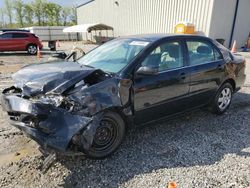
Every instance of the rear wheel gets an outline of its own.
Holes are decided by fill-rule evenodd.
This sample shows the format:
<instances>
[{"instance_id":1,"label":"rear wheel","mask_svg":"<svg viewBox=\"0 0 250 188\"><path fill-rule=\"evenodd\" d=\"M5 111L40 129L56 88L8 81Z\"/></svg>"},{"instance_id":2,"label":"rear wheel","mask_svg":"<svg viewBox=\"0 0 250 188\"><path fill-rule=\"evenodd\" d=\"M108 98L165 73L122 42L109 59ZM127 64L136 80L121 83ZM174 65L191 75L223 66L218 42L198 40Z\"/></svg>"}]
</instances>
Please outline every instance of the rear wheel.
<instances>
[{"instance_id":1,"label":"rear wheel","mask_svg":"<svg viewBox=\"0 0 250 188\"><path fill-rule=\"evenodd\" d=\"M37 52L37 46L33 44L29 44L31 45L28 45L27 50L28 54L35 55Z\"/></svg>"},{"instance_id":2,"label":"rear wheel","mask_svg":"<svg viewBox=\"0 0 250 188\"><path fill-rule=\"evenodd\" d=\"M110 155L118 148L122 141L125 135L125 124L123 120L119 114L112 112L108 112L104 114L103 118L100 123L100 125L97 129L94 138L93 143L90 149L87 153L87 157L97 159L101 159L106 157Z\"/></svg>"},{"instance_id":3,"label":"rear wheel","mask_svg":"<svg viewBox=\"0 0 250 188\"><path fill-rule=\"evenodd\" d=\"M212 103L212 112L219 115L224 113L228 109L230 105L232 100L233 90L232 85L230 83L226 83L221 86L221 87L218 91Z\"/></svg>"}]
</instances>

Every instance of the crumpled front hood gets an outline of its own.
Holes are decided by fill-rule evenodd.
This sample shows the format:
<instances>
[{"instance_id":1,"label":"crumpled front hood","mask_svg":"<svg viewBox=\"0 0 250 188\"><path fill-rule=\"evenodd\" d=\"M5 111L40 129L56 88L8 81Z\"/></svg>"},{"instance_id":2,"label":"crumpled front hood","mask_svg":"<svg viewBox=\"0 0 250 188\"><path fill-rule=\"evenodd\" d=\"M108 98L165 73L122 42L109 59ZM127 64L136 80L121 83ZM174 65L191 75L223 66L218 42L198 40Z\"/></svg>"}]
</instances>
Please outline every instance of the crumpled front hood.
<instances>
[{"instance_id":1,"label":"crumpled front hood","mask_svg":"<svg viewBox=\"0 0 250 188\"><path fill-rule=\"evenodd\" d=\"M32 96L40 94L44 94L49 92L53 92L55 94L61 94L70 87L82 80L87 76L97 70L93 68L82 66L80 64L72 62L52 62L50 63L43 63L32 65L27 66L18 71L12 77L15 83L15 87L20 88L24 91L21 93L25 96Z\"/></svg>"}]
</instances>

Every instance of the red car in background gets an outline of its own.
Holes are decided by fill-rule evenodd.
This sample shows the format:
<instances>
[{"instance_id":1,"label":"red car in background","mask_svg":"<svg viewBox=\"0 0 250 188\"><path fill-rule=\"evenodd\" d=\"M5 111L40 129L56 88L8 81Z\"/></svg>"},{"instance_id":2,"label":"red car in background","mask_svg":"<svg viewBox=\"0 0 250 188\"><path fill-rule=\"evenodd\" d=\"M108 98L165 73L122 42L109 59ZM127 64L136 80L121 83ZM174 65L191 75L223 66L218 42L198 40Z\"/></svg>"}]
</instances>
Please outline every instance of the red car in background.
<instances>
[{"instance_id":1,"label":"red car in background","mask_svg":"<svg viewBox=\"0 0 250 188\"><path fill-rule=\"evenodd\" d=\"M9 51L26 51L30 54L33 55L37 53L38 47L40 48L38 49L42 49L43 46L41 42L38 37L34 34L33 33L25 32L11 31L13 32L5 32L1 34L0 35L0 52Z\"/></svg>"}]
</instances>

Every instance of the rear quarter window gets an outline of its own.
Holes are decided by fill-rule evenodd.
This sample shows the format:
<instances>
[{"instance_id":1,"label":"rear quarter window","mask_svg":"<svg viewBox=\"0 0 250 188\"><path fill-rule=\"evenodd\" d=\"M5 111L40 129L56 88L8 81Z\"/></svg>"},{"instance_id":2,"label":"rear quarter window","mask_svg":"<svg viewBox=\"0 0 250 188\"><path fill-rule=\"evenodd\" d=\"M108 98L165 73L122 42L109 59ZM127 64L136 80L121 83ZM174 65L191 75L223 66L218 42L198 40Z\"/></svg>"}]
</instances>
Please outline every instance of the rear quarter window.
<instances>
[{"instance_id":1,"label":"rear quarter window","mask_svg":"<svg viewBox=\"0 0 250 188\"><path fill-rule=\"evenodd\" d=\"M25 38L29 37L27 34L23 33L14 33L13 36L13 38Z\"/></svg>"},{"instance_id":2,"label":"rear quarter window","mask_svg":"<svg viewBox=\"0 0 250 188\"><path fill-rule=\"evenodd\" d=\"M223 58L222 54L217 50L219 49L214 48L214 52L215 60L219 60L223 59Z\"/></svg>"},{"instance_id":3,"label":"rear quarter window","mask_svg":"<svg viewBox=\"0 0 250 188\"><path fill-rule=\"evenodd\" d=\"M226 47L219 43L215 41L215 44L222 54L222 57L225 61L227 63L232 62L230 61L234 60L233 56L230 51L230 50L226 48Z\"/></svg>"}]
</instances>

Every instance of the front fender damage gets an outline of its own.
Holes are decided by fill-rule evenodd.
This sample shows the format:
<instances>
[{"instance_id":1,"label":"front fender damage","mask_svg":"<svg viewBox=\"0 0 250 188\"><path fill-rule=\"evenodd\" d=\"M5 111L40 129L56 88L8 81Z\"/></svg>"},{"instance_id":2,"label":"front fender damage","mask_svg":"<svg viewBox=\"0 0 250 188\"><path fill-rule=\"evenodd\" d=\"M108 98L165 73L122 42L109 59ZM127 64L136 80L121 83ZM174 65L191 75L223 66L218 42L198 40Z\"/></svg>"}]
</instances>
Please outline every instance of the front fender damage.
<instances>
[{"instance_id":1,"label":"front fender damage","mask_svg":"<svg viewBox=\"0 0 250 188\"><path fill-rule=\"evenodd\" d=\"M89 87L81 86L75 88L69 92L67 98L65 99L66 103L62 104L64 108L68 109L69 112L78 116L82 116L91 117L91 122L87 126L72 137L71 142L76 148L82 152L87 154L93 142L94 136L98 127L99 126L105 111L114 108L120 108L125 116L132 117L131 100L132 85L132 81L128 79L117 79L113 78ZM56 154L51 152L44 162L42 168L45 172L56 159Z\"/></svg>"},{"instance_id":2,"label":"front fender damage","mask_svg":"<svg viewBox=\"0 0 250 188\"><path fill-rule=\"evenodd\" d=\"M4 110L7 111L10 117L10 123L14 126L26 133L26 134L37 142L45 149L52 149L60 152L64 152L66 151L73 136L90 125L94 118L72 114L64 109L52 106L52 105L38 103L22 98L18 96L8 95L4 89L4 93L1 97L1 104Z\"/></svg>"},{"instance_id":3,"label":"front fender damage","mask_svg":"<svg viewBox=\"0 0 250 188\"><path fill-rule=\"evenodd\" d=\"M131 115L132 111L129 107L131 94L131 90L132 80L124 80L113 78L108 80L107 80L92 86L88 87L81 87L75 88L71 91L69 93L65 101L67 103L62 105L66 106L64 107L70 108L70 111L79 115L92 116L106 109L113 108L117 107L123 109L127 109L124 111L125 115Z\"/></svg>"},{"instance_id":4,"label":"front fender damage","mask_svg":"<svg viewBox=\"0 0 250 188\"><path fill-rule=\"evenodd\" d=\"M86 153L90 148L92 144L96 130L100 124L102 117L106 110L117 109L121 110L124 116L128 117L132 115L132 111L130 103L132 81L109 76L104 78L100 72L96 71L90 74L81 81L70 86L60 94L51 92L49 94L49 98L43 98L28 96L25 97L22 92L22 88L12 87L3 91L3 95L1 97L1 103L4 110L7 111L10 117L10 123L20 129L33 139L39 143L45 151L53 151L62 153L71 152L81 152ZM51 97L61 95L62 101L61 103L50 103Z\"/></svg>"},{"instance_id":5,"label":"front fender damage","mask_svg":"<svg viewBox=\"0 0 250 188\"><path fill-rule=\"evenodd\" d=\"M92 119L91 123L85 128L73 137L72 140L73 144L79 147L85 153L87 153L92 144L96 130L100 124L100 122L106 110L115 109L119 108L126 117L132 116L132 110L130 107L130 91L132 83L130 80L122 80L113 78L89 87L79 87L75 88L69 92L67 98L65 99L65 103L62 104L63 108L67 108L72 114L75 114L80 116L91 117Z\"/></svg>"}]
</instances>

